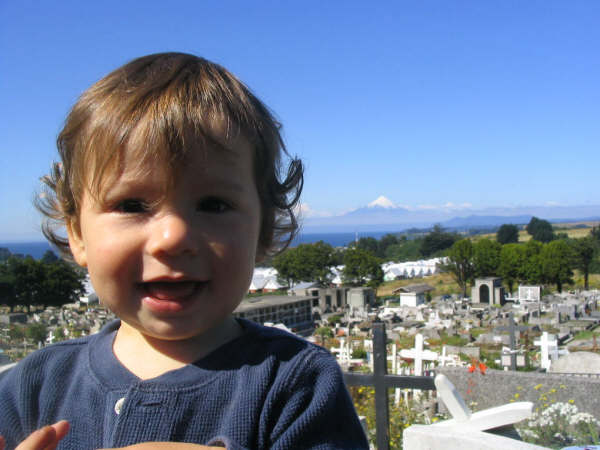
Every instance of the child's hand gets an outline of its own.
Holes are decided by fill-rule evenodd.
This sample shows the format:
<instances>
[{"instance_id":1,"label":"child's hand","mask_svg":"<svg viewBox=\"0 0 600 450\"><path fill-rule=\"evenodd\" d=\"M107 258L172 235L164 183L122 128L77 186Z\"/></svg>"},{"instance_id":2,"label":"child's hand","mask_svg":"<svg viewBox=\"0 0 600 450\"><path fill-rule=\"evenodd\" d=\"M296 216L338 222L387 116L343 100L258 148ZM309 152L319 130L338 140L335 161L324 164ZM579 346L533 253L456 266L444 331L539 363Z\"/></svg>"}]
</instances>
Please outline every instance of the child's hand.
<instances>
[{"instance_id":1,"label":"child's hand","mask_svg":"<svg viewBox=\"0 0 600 450\"><path fill-rule=\"evenodd\" d=\"M46 426L33 432L22 442L18 446L15 450L54 450L57 446L60 440L64 438L68 432L69 428L69 423L63 420L51 425ZM4 450L5 446L5 441L0 435L0 450Z\"/></svg>"}]
</instances>

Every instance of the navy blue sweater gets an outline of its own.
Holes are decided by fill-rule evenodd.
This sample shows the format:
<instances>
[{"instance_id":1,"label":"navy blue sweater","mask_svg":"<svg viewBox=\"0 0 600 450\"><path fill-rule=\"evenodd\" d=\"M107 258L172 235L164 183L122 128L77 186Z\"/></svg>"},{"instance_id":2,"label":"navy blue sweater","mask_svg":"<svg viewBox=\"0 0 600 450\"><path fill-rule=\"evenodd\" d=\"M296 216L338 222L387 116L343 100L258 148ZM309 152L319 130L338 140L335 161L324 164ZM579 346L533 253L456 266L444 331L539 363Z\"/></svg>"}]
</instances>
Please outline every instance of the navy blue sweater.
<instances>
[{"instance_id":1,"label":"navy blue sweater","mask_svg":"<svg viewBox=\"0 0 600 450\"><path fill-rule=\"evenodd\" d=\"M13 448L34 430L62 419L70 421L71 431L60 444L59 449L88 449L119 447L147 441L169 441L224 445L229 449L250 448L294 449L301 448L369 448L336 361L326 350L277 329L263 327L248 321L240 321L244 334L195 363L148 380L141 380L121 365L112 352L112 345L119 321L108 325L98 334L49 346L29 356L0 379L0 433L6 437L8 450Z\"/></svg>"}]
</instances>

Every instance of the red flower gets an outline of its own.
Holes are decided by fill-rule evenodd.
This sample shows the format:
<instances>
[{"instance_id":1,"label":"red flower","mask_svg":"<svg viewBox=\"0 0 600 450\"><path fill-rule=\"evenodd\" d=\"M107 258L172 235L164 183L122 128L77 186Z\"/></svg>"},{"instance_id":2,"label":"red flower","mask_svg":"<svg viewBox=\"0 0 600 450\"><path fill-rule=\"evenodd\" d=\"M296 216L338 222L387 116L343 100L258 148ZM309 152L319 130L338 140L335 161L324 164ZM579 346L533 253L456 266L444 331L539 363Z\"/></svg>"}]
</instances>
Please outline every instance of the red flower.
<instances>
[{"instance_id":1,"label":"red flower","mask_svg":"<svg viewBox=\"0 0 600 450\"><path fill-rule=\"evenodd\" d=\"M478 370L479 370L482 375L485 375L486 369L487 371L487 367L485 364L474 358L473 358L470 365L468 367L468 371L469 373L473 373Z\"/></svg>"}]
</instances>

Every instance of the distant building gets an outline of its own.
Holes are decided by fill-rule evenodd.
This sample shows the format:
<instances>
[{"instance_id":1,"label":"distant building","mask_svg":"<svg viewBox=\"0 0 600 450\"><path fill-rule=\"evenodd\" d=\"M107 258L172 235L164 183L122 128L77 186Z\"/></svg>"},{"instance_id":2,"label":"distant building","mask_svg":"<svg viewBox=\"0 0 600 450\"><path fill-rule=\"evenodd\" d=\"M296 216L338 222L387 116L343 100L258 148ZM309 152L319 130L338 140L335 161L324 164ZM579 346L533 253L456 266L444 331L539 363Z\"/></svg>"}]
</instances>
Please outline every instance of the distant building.
<instances>
[{"instance_id":1,"label":"distant building","mask_svg":"<svg viewBox=\"0 0 600 450\"><path fill-rule=\"evenodd\" d=\"M247 298L243 300L233 313L233 316L237 318L244 318L262 324L266 322L270 322L275 324L282 323L290 329L300 332L310 330L314 327L312 317L312 309L311 311L312 298L308 297L270 295L261 297Z\"/></svg>"},{"instance_id":2,"label":"distant building","mask_svg":"<svg viewBox=\"0 0 600 450\"><path fill-rule=\"evenodd\" d=\"M24 313L8 313L10 314L0 315L0 323L8 325L17 323L26 324L27 322L27 315Z\"/></svg>"},{"instance_id":3,"label":"distant building","mask_svg":"<svg viewBox=\"0 0 600 450\"><path fill-rule=\"evenodd\" d=\"M422 304L426 304L426 297L427 293L433 290L433 287L426 283L419 284L414 284L405 286L398 288L393 291L394 294L399 294L400 306L416 307Z\"/></svg>"},{"instance_id":4,"label":"distant building","mask_svg":"<svg viewBox=\"0 0 600 450\"><path fill-rule=\"evenodd\" d=\"M348 299L346 298L349 288L335 287L321 287L318 283L312 282L303 282L296 285L287 291L291 294L289 295L311 297L312 304L310 305L314 308L317 308L319 313L325 313L336 312L345 308Z\"/></svg>"},{"instance_id":5,"label":"distant building","mask_svg":"<svg viewBox=\"0 0 600 450\"><path fill-rule=\"evenodd\" d=\"M372 288L362 287L356 287L348 290L346 299L348 305L352 311L365 311L371 306L375 306L375 292Z\"/></svg>"}]
</instances>

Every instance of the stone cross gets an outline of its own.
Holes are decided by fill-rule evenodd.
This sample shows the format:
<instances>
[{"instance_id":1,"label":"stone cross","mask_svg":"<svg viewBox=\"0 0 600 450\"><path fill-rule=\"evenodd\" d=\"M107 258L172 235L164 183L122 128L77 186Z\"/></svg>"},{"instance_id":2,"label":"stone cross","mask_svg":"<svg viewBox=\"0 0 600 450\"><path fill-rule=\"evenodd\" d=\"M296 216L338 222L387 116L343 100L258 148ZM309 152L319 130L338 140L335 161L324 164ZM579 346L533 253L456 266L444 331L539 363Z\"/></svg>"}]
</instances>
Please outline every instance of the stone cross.
<instances>
[{"instance_id":1,"label":"stone cross","mask_svg":"<svg viewBox=\"0 0 600 450\"><path fill-rule=\"evenodd\" d=\"M541 350L541 367L544 369L549 370L551 363L551 355L553 360L558 357L558 343L556 339L550 340L548 332L543 332L541 339L534 341L534 345L540 346Z\"/></svg>"}]
</instances>

